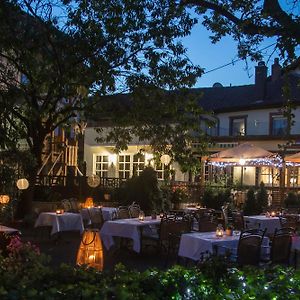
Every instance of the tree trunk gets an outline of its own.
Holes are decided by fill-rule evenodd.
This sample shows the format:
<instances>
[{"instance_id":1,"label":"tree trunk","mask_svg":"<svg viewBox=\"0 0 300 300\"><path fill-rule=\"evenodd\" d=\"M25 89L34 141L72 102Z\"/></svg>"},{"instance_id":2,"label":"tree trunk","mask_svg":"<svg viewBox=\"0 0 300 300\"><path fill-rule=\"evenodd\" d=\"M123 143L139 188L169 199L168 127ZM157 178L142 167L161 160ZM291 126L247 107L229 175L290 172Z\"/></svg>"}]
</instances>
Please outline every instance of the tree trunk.
<instances>
[{"instance_id":1,"label":"tree trunk","mask_svg":"<svg viewBox=\"0 0 300 300\"><path fill-rule=\"evenodd\" d=\"M35 163L27 169L27 179L29 182L29 186L27 190L18 190L18 202L15 216L17 219L21 219L25 216L32 213L32 203L34 198L35 190L36 176L37 178L38 171L42 163L41 157L42 155L44 139L40 137L33 141L33 147L29 150L35 159Z\"/></svg>"}]
</instances>

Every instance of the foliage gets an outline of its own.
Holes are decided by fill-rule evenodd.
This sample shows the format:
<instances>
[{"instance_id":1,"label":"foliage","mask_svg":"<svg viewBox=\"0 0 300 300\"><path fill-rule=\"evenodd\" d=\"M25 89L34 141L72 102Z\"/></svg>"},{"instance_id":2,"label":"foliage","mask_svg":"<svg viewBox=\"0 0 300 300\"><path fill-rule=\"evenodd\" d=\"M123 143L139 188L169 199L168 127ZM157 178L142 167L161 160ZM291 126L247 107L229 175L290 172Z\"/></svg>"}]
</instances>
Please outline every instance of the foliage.
<instances>
[{"instance_id":1,"label":"foliage","mask_svg":"<svg viewBox=\"0 0 300 300\"><path fill-rule=\"evenodd\" d=\"M255 215L257 214L256 201L255 193L254 189L250 188L247 193L245 202L243 210L245 215Z\"/></svg>"},{"instance_id":2,"label":"foliage","mask_svg":"<svg viewBox=\"0 0 300 300\"><path fill-rule=\"evenodd\" d=\"M300 200L296 193L292 192L289 192L287 196L284 201L286 207L300 206Z\"/></svg>"},{"instance_id":3,"label":"foliage","mask_svg":"<svg viewBox=\"0 0 300 300\"><path fill-rule=\"evenodd\" d=\"M229 266L223 258L219 257L210 259L202 264L197 268L186 268L178 265L166 270L149 269L143 272L127 269L121 265L117 265L114 270L109 272L105 271L101 273L93 269L89 269L67 265L62 265L56 268L49 268L47 257L40 254L37 249L28 243L24 244L15 239L9 246L9 253L8 257L0 256L0 296L2 300L21 299L71 299L145 299L149 300L160 299L213 299L217 300L230 299L257 299L259 294L259 299L297 299L300 292L300 271L289 268L277 266L263 269L253 268L236 269Z\"/></svg>"},{"instance_id":4,"label":"foliage","mask_svg":"<svg viewBox=\"0 0 300 300\"><path fill-rule=\"evenodd\" d=\"M223 36L231 35L238 44L238 53L239 57L245 59L249 56L253 60L257 60L262 59L263 55L262 50L258 50L260 45L265 38L272 38L275 40L273 53L277 48L280 55L285 61L286 64L294 61L293 69L300 65L299 55L297 51L300 41L300 25L299 10L296 9L299 7L299 0L284 3L277 0L251 1L247 0L243 1L226 1L228 0L207 1L183 0L181 3L187 5L193 5L197 13L201 16L202 24L214 34L211 38L213 43L218 42Z\"/></svg>"},{"instance_id":5,"label":"foliage","mask_svg":"<svg viewBox=\"0 0 300 300\"><path fill-rule=\"evenodd\" d=\"M202 199L202 205L206 206L206 207L215 209L219 210L226 202L230 203L231 201L231 194L229 189L217 188L215 188L209 187L205 189Z\"/></svg>"},{"instance_id":6,"label":"foliage","mask_svg":"<svg viewBox=\"0 0 300 300\"><path fill-rule=\"evenodd\" d=\"M268 193L263 182L261 182L260 185L258 192L257 190L256 198L256 202L257 210L259 214L262 213L265 208L267 208L268 204Z\"/></svg>"},{"instance_id":7,"label":"foliage","mask_svg":"<svg viewBox=\"0 0 300 300\"><path fill-rule=\"evenodd\" d=\"M244 206L244 213L247 215L256 215L262 213L264 209L268 206L268 194L263 182L261 182L260 187L256 193L253 189L248 189L246 200Z\"/></svg>"},{"instance_id":8,"label":"foliage","mask_svg":"<svg viewBox=\"0 0 300 300\"><path fill-rule=\"evenodd\" d=\"M115 1L81 0L71 1L41 0L26 1L20 0L1 0L0 11L1 50L0 57L0 87L0 101L2 116L0 131L4 146L8 148L14 143L10 139L12 129L17 135L17 139L23 138L36 161L30 171L30 187L34 186L33 182L40 166L44 143L49 133L58 127L74 125L89 109L115 121L120 120L116 125L118 129L108 136L120 147L131 128L140 140L150 139L154 143L159 136L162 147L172 144L184 147L182 153L192 154L188 146L189 140L184 133L197 128L199 114L203 112L192 97L173 92L182 88L191 87L202 72L200 68L192 64L186 57L186 51L179 39L188 35L195 21L182 7L176 7L176 0L144 0L140 1L126 0ZM113 95L122 92L130 92L130 110L122 104L119 110L108 95ZM183 112L175 121L182 124L173 128L166 120L173 120L179 110ZM161 90L168 90L169 96L165 95Z\"/></svg>"},{"instance_id":9,"label":"foliage","mask_svg":"<svg viewBox=\"0 0 300 300\"><path fill-rule=\"evenodd\" d=\"M161 209L162 201L162 197L161 192L158 185L158 182L155 170L151 167L146 167L140 175L141 176L134 176L128 180L126 182L123 187L119 191L119 195L120 199L118 199L120 204L127 205L135 202L140 205L141 209L146 213L150 213L155 210L159 211Z\"/></svg>"}]
</instances>

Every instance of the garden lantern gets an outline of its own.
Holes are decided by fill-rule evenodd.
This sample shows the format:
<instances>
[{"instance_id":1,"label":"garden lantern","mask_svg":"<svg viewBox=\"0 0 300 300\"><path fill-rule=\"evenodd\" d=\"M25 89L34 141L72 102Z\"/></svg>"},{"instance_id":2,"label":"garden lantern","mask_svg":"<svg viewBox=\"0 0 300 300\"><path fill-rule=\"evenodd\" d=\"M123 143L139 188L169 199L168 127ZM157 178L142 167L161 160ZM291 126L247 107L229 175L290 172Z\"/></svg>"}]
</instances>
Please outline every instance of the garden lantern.
<instances>
[{"instance_id":1,"label":"garden lantern","mask_svg":"<svg viewBox=\"0 0 300 300\"><path fill-rule=\"evenodd\" d=\"M76 262L78 266L84 265L97 269L98 271L102 271L103 269L103 252L102 243L100 237L99 230L97 229L90 229L84 231L77 255L77 259Z\"/></svg>"},{"instance_id":2,"label":"garden lantern","mask_svg":"<svg viewBox=\"0 0 300 300\"><path fill-rule=\"evenodd\" d=\"M216 237L220 238L223 237L224 233L224 231L222 225L219 224L216 229Z\"/></svg>"},{"instance_id":3,"label":"garden lantern","mask_svg":"<svg viewBox=\"0 0 300 300\"><path fill-rule=\"evenodd\" d=\"M161 156L160 160L162 164L167 165L170 163L171 159L171 157L167 154L165 154Z\"/></svg>"},{"instance_id":4,"label":"garden lantern","mask_svg":"<svg viewBox=\"0 0 300 300\"><path fill-rule=\"evenodd\" d=\"M138 217L139 221L144 221L145 215L143 211L140 211L139 216Z\"/></svg>"},{"instance_id":5,"label":"garden lantern","mask_svg":"<svg viewBox=\"0 0 300 300\"><path fill-rule=\"evenodd\" d=\"M0 204L7 204L8 203L10 199L9 195L0 195Z\"/></svg>"},{"instance_id":6,"label":"garden lantern","mask_svg":"<svg viewBox=\"0 0 300 300\"><path fill-rule=\"evenodd\" d=\"M25 178L21 178L20 180L19 178L16 184L19 190L25 190L29 187L29 183L27 179Z\"/></svg>"},{"instance_id":7,"label":"garden lantern","mask_svg":"<svg viewBox=\"0 0 300 300\"><path fill-rule=\"evenodd\" d=\"M93 199L92 197L88 197L87 199L86 197L86 200L84 204L84 208L90 208L94 206Z\"/></svg>"}]
</instances>

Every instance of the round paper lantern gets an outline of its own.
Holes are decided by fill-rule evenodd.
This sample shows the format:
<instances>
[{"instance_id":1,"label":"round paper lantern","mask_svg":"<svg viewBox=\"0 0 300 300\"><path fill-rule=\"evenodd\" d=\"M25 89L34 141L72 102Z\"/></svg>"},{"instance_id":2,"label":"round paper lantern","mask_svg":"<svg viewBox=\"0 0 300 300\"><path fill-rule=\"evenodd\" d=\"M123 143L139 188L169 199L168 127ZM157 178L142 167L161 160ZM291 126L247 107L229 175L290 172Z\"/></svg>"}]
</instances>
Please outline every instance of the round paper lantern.
<instances>
[{"instance_id":1,"label":"round paper lantern","mask_svg":"<svg viewBox=\"0 0 300 300\"><path fill-rule=\"evenodd\" d=\"M97 175L90 175L92 176L88 176L87 181L88 185L91 187L95 187L99 186L100 182L100 177Z\"/></svg>"},{"instance_id":2,"label":"round paper lantern","mask_svg":"<svg viewBox=\"0 0 300 300\"><path fill-rule=\"evenodd\" d=\"M97 229L90 229L84 231L82 239L78 250L76 263L81 266L81 265L85 265L85 266L94 268L100 271L104 270L103 269L103 250L102 243L100 237L99 230Z\"/></svg>"},{"instance_id":3,"label":"round paper lantern","mask_svg":"<svg viewBox=\"0 0 300 300\"><path fill-rule=\"evenodd\" d=\"M18 180L16 184L19 190L24 190L28 188L29 187L29 183L27 179L26 178L22 178Z\"/></svg>"},{"instance_id":4,"label":"round paper lantern","mask_svg":"<svg viewBox=\"0 0 300 300\"><path fill-rule=\"evenodd\" d=\"M7 204L8 203L10 199L9 195L0 195L0 203L3 204Z\"/></svg>"},{"instance_id":5,"label":"round paper lantern","mask_svg":"<svg viewBox=\"0 0 300 300\"><path fill-rule=\"evenodd\" d=\"M171 159L171 157L167 154L165 154L161 156L160 160L162 164L167 165L170 163Z\"/></svg>"}]
</instances>

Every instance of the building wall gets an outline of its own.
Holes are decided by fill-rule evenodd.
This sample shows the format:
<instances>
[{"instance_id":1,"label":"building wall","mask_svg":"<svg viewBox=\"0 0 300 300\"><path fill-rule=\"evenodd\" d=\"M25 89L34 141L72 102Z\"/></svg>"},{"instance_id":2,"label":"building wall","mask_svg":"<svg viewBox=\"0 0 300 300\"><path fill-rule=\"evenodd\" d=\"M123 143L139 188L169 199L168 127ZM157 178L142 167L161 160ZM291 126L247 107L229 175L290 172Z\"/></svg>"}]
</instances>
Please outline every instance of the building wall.
<instances>
[{"instance_id":1,"label":"building wall","mask_svg":"<svg viewBox=\"0 0 300 300\"><path fill-rule=\"evenodd\" d=\"M270 131L270 113L279 113L279 108L270 108L272 109L251 110L232 112L221 113L216 115L219 120L219 136L229 136L230 132L230 118L233 117L243 116L247 116L247 128L246 135L269 135ZM292 128L291 134L300 134L300 122L296 122ZM294 120L300 120L300 108L298 107L293 112L295 116Z\"/></svg>"}]
</instances>

